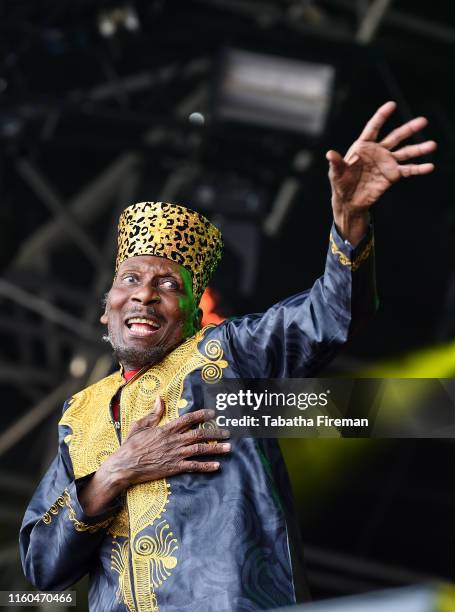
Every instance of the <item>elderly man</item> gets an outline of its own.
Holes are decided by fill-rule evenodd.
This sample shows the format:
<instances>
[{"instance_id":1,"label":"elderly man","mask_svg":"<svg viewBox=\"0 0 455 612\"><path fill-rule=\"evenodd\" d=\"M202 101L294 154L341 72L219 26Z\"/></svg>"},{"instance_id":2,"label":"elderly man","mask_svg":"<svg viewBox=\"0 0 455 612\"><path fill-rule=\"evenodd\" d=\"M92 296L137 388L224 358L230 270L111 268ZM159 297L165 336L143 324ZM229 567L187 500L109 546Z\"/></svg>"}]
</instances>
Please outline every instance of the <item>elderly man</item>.
<instances>
[{"instance_id":1,"label":"elderly man","mask_svg":"<svg viewBox=\"0 0 455 612\"><path fill-rule=\"evenodd\" d=\"M200 214L178 205L148 202L130 205L120 217L116 273L102 318L121 369L66 401L60 425L59 452L37 490L27 510L20 535L22 561L27 578L39 589L63 590L90 572L90 610L102 612L125 610L175 612L250 611L290 604L301 599L300 559L286 473L276 440L242 439L227 443L228 432L202 427L213 415L210 410L201 410L204 386L224 378L312 377L349 338L354 328L375 311L373 243L367 210L399 177L429 173L433 164L400 164L435 149L434 141L397 148L401 141L426 126L425 118L417 118L399 127L378 143L378 132L396 105L389 101L378 110L343 159L336 151L327 152L334 218L325 273L310 290L284 300L260 315L252 315L200 329L199 299L221 255L221 233Z\"/></svg>"}]
</instances>

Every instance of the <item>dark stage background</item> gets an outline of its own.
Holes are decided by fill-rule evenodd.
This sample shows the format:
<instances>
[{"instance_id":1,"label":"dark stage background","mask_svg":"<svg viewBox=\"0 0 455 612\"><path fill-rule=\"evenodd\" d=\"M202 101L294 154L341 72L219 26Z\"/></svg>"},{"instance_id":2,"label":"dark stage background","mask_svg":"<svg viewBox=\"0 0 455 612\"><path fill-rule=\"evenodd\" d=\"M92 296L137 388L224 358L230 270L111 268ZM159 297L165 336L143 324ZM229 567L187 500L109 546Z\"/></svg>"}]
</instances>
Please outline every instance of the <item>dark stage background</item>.
<instances>
[{"instance_id":1,"label":"dark stage background","mask_svg":"<svg viewBox=\"0 0 455 612\"><path fill-rule=\"evenodd\" d=\"M100 303L112 277L116 220L124 205L140 200L179 201L206 213L226 235L226 256L211 286L215 312L222 317L262 310L281 298L306 288L322 273L332 217L325 151L330 147L344 152L378 105L391 98L399 104L389 128L420 114L431 120L421 139L437 139L436 172L426 178L402 180L374 209L378 286L382 306L376 318L324 374L452 377L455 373L455 226L454 193L455 109L454 69L455 23L450 2L341 0L150 0L146 2L19 0L0 3L0 373L2 408L0 439L0 589L29 588L22 576L17 551L17 534L26 504L55 451L57 422L63 400L74 391L106 375L113 366L108 349L101 340ZM450 475L455 456L454 440L423 441L295 440L282 442L294 485L304 540L310 586L316 599L416 583L430 579L455 581L454 489ZM261 84L257 56L307 62L297 66L300 75L320 63L334 79L296 84L291 62L287 78L285 68ZM241 76L263 93L253 101L238 101ZM280 99L296 100L309 117L271 108Z\"/></svg>"}]
</instances>

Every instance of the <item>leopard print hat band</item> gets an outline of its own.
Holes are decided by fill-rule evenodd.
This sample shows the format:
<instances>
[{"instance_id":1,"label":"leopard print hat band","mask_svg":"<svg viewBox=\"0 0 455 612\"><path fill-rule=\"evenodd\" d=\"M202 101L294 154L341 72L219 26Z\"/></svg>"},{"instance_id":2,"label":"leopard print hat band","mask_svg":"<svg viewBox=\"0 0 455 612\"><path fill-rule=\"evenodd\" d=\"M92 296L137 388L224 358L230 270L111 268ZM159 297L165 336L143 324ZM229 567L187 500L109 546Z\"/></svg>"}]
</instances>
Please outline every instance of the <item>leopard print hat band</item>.
<instances>
[{"instance_id":1,"label":"leopard print hat band","mask_svg":"<svg viewBox=\"0 0 455 612\"><path fill-rule=\"evenodd\" d=\"M120 216L118 230L118 250L115 271L117 272L121 263L130 257L141 255L151 255L165 257L183 266L192 274L193 294L198 304L206 287L222 256L223 241L220 231L202 215L181 205L161 202L140 202L127 207Z\"/></svg>"}]
</instances>

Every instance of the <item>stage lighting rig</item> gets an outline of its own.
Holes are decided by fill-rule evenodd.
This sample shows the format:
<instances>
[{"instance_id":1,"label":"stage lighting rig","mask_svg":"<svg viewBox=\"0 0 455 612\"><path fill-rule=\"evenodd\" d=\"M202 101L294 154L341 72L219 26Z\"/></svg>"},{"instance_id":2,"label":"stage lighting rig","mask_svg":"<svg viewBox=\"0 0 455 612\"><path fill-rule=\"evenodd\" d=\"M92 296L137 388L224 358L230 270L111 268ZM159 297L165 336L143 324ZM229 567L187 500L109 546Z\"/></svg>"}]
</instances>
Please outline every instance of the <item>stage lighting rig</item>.
<instances>
[{"instance_id":1,"label":"stage lighting rig","mask_svg":"<svg viewBox=\"0 0 455 612\"><path fill-rule=\"evenodd\" d=\"M230 49L225 52L222 62L218 84L216 112L221 119L227 119L300 132L315 138L323 133L330 108L336 69L330 65L304 61L234 49Z\"/></svg>"},{"instance_id":2,"label":"stage lighting rig","mask_svg":"<svg viewBox=\"0 0 455 612\"><path fill-rule=\"evenodd\" d=\"M139 16L133 4L129 4L118 5L111 8L102 10L98 13L97 22L99 32L103 37L108 38L112 37L122 30L129 32L135 32L139 30L140 26Z\"/></svg>"}]
</instances>

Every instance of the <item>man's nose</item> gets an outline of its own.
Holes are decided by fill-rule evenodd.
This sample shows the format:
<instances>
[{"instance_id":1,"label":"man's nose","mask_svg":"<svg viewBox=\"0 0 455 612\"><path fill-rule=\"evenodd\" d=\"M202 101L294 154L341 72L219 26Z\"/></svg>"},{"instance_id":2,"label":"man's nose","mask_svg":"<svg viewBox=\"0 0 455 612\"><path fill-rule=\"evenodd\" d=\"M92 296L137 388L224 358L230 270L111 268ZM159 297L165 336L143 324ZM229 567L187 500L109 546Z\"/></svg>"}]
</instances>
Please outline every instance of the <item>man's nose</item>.
<instances>
[{"instance_id":1,"label":"man's nose","mask_svg":"<svg viewBox=\"0 0 455 612\"><path fill-rule=\"evenodd\" d=\"M145 284L138 286L131 296L132 300L143 304L147 304L156 303L160 301L160 296L157 287L150 283L145 283Z\"/></svg>"}]
</instances>

